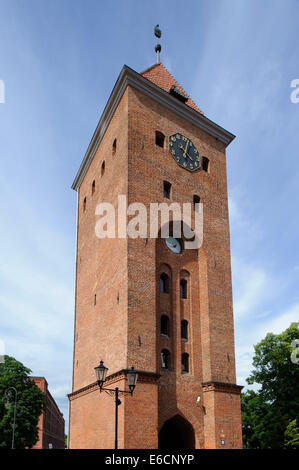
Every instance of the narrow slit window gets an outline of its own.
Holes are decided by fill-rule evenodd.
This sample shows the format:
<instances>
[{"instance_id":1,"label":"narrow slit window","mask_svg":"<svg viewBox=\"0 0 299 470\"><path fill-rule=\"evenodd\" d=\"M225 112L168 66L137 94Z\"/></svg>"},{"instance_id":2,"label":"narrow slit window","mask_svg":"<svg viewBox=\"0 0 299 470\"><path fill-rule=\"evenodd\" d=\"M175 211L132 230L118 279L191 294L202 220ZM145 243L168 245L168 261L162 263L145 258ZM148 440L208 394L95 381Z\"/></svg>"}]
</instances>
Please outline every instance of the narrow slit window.
<instances>
[{"instance_id":1,"label":"narrow slit window","mask_svg":"<svg viewBox=\"0 0 299 470\"><path fill-rule=\"evenodd\" d=\"M101 176L103 176L105 172L105 161L103 161L101 167Z\"/></svg>"},{"instance_id":2,"label":"narrow slit window","mask_svg":"<svg viewBox=\"0 0 299 470\"><path fill-rule=\"evenodd\" d=\"M181 325L181 338L185 340L188 340L188 321L184 320L182 320Z\"/></svg>"},{"instance_id":3,"label":"narrow slit window","mask_svg":"<svg viewBox=\"0 0 299 470\"><path fill-rule=\"evenodd\" d=\"M86 207L86 196L83 201L83 210L85 213Z\"/></svg>"},{"instance_id":4,"label":"narrow slit window","mask_svg":"<svg viewBox=\"0 0 299 470\"><path fill-rule=\"evenodd\" d=\"M170 183L167 181L163 181L163 196L166 198L170 199L171 191L171 183Z\"/></svg>"},{"instance_id":5,"label":"narrow slit window","mask_svg":"<svg viewBox=\"0 0 299 470\"><path fill-rule=\"evenodd\" d=\"M194 195L193 198L193 206L194 210L197 210L197 208L196 204L199 204L200 202L200 197L198 195Z\"/></svg>"},{"instance_id":6,"label":"narrow slit window","mask_svg":"<svg viewBox=\"0 0 299 470\"><path fill-rule=\"evenodd\" d=\"M161 334L169 336L169 319L167 315L162 315L161 318L160 322L161 324Z\"/></svg>"},{"instance_id":7,"label":"narrow slit window","mask_svg":"<svg viewBox=\"0 0 299 470\"><path fill-rule=\"evenodd\" d=\"M180 281L180 298L185 299L187 299L187 280L184 279Z\"/></svg>"},{"instance_id":8,"label":"narrow slit window","mask_svg":"<svg viewBox=\"0 0 299 470\"><path fill-rule=\"evenodd\" d=\"M189 355L187 353L183 353L182 356L182 373L188 373L189 371Z\"/></svg>"},{"instance_id":9,"label":"narrow slit window","mask_svg":"<svg viewBox=\"0 0 299 470\"><path fill-rule=\"evenodd\" d=\"M168 350L164 349L161 353L161 364L163 369L170 369L170 352Z\"/></svg>"},{"instance_id":10,"label":"narrow slit window","mask_svg":"<svg viewBox=\"0 0 299 470\"><path fill-rule=\"evenodd\" d=\"M206 172L209 172L210 170L210 163L208 158L203 156L202 159L202 170Z\"/></svg>"},{"instance_id":11,"label":"narrow slit window","mask_svg":"<svg viewBox=\"0 0 299 470\"><path fill-rule=\"evenodd\" d=\"M92 196L94 194L95 190L95 179L92 183Z\"/></svg>"},{"instance_id":12,"label":"narrow slit window","mask_svg":"<svg viewBox=\"0 0 299 470\"><path fill-rule=\"evenodd\" d=\"M117 143L117 139L115 138L113 142L112 151L112 155L115 155L116 151Z\"/></svg>"},{"instance_id":13,"label":"narrow slit window","mask_svg":"<svg viewBox=\"0 0 299 470\"><path fill-rule=\"evenodd\" d=\"M169 276L166 273L162 273L160 276L160 292L163 293L169 293L170 284L169 280Z\"/></svg>"},{"instance_id":14,"label":"narrow slit window","mask_svg":"<svg viewBox=\"0 0 299 470\"><path fill-rule=\"evenodd\" d=\"M162 148L164 148L164 144L165 138L164 134L159 131L156 131L155 136L155 141L156 145Z\"/></svg>"}]
</instances>

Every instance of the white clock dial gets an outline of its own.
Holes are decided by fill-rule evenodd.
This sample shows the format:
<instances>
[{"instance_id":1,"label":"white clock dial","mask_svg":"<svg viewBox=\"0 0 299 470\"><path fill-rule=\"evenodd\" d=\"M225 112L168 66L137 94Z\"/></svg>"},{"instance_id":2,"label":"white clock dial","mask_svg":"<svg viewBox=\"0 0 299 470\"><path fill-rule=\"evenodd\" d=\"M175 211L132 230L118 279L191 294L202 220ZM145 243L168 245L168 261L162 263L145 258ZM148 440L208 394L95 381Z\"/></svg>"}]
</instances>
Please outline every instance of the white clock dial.
<instances>
[{"instance_id":1,"label":"white clock dial","mask_svg":"<svg viewBox=\"0 0 299 470\"><path fill-rule=\"evenodd\" d=\"M166 238L165 242L167 246L173 253L177 254L181 253L181 246L180 242L176 239L172 237L167 237L169 238Z\"/></svg>"}]
</instances>

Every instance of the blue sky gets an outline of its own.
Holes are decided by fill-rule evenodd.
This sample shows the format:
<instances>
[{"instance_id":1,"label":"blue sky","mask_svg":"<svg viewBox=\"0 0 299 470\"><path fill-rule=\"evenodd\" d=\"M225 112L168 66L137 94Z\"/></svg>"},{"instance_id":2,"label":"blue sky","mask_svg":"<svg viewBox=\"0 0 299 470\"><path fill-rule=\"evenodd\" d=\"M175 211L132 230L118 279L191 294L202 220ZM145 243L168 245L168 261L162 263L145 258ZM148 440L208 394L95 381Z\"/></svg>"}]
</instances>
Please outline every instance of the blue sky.
<instances>
[{"instance_id":1,"label":"blue sky","mask_svg":"<svg viewBox=\"0 0 299 470\"><path fill-rule=\"evenodd\" d=\"M253 346L269 332L279 333L299 318L298 186L299 176L298 143L299 104L290 102L291 81L299 77L298 41L299 1L251 0L173 1L27 0L0 0L0 78L5 84L5 103L0 103L0 143L1 171L0 175L1 245L0 272L0 339L5 343L5 353L15 357L33 370L33 374L47 377L50 390L67 419L67 394L71 389L73 337L76 201L76 194L70 187L123 63L140 72L155 62L153 28L158 22L162 30L162 47L161 60L207 116L238 136L227 150L237 371L238 383L243 385L250 372Z\"/></svg>"}]
</instances>

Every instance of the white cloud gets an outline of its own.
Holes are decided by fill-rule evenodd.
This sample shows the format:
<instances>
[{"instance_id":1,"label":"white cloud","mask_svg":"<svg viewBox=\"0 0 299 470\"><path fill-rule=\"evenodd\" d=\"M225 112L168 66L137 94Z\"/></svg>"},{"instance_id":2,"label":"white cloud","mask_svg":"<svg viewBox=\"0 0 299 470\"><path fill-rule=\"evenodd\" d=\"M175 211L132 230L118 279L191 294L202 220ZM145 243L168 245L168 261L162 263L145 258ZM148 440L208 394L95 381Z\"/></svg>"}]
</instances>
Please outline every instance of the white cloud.
<instances>
[{"instance_id":1,"label":"white cloud","mask_svg":"<svg viewBox=\"0 0 299 470\"><path fill-rule=\"evenodd\" d=\"M290 325L292 323L299 322L299 303L295 303L286 310L282 311L273 318L255 322L251 320L248 322L244 321L237 325L236 332L236 358L237 382L242 385L246 385L246 379L249 376L252 369L252 362L254 354L254 346L266 337L267 333L279 334L286 330ZM256 387L250 386L251 389Z\"/></svg>"},{"instance_id":2,"label":"white cloud","mask_svg":"<svg viewBox=\"0 0 299 470\"><path fill-rule=\"evenodd\" d=\"M260 306L264 298L268 296L271 281L262 268L239 260L235 258L232 258L232 270L234 282L234 315L238 319L249 314L252 318L255 314L255 310ZM260 310L258 314L262 314Z\"/></svg>"},{"instance_id":3,"label":"white cloud","mask_svg":"<svg viewBox=\"0 0 299 470\"><path fill-rule=\"evenodd\" d=\"M277 334L281 333L290 326L290 324L295 322L299 322L299 303L296 303L287 310L281 314L274 317L268 320L264 323L258 327L257 336L261 339L265 337L267 333L272 332L273 334Z\"/></svg>"}]
</instances>

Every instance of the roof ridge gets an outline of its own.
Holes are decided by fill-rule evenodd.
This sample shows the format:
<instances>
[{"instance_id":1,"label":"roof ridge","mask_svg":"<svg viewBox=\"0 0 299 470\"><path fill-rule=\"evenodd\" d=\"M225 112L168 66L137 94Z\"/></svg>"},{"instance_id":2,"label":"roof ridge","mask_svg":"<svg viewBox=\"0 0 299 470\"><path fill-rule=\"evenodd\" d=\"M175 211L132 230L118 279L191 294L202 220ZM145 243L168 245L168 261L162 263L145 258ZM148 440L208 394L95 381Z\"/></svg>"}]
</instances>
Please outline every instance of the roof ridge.
<instances>
[{"instance_id":1,"label":"roof ridge","mask_svg":"<svg viewBox=\"0 0 299 470\"><path fill-rule=\"evenodd\" d=\"M154 68L158 66L159 65L164 65L161 63L158 63L154 64L143 71L139 73L141 74L141 75L150 71Z\"/></svg>"}]
</instances>

